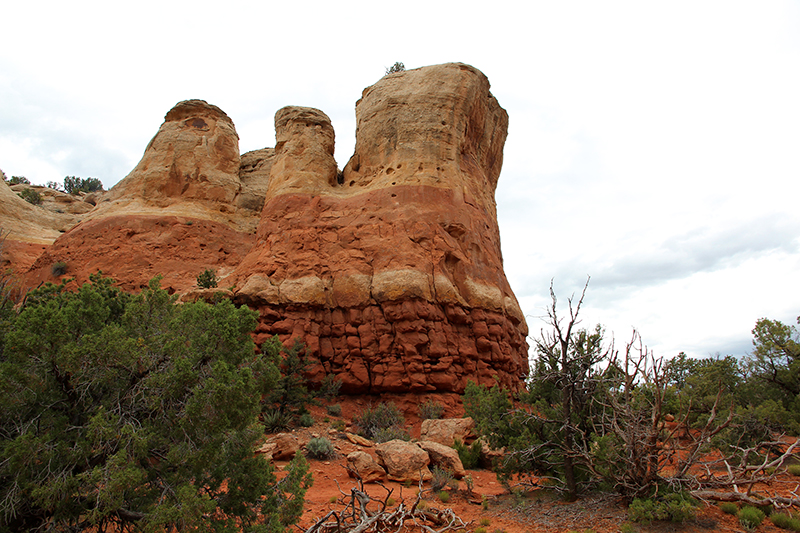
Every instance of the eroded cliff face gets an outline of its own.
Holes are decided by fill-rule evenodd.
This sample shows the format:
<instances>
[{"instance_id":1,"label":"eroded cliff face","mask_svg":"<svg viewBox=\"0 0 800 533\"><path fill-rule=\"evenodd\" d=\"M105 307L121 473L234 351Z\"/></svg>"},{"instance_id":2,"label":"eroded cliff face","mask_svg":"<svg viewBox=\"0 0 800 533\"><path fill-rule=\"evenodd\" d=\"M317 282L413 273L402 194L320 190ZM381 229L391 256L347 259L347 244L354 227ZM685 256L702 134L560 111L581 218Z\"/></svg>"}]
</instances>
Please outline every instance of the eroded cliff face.
<instances>
[{"instance_id":1,"label":"eroded cliff face","mask_svg":"<svg viewBox=\"0 0 800 533\"><path fill-rule=\"evenodd\" d=\"M494 195L509 118L490 93L488 80L478 70L463 64L449 64L392 74L366 90L356 106L357 126L356 152L340 175L335 171L333 130L325 114L309 108L286 107L276 114L276 150L256 243L232 276L238 287L236 299L262 311L258 341L274 334L303 340L316 361L315 375L333 374L342 379L347 392L430 390L462 391L468 380L491 384L496 376L502 384L515 389L527 368L527 326L503 272Z\"/></svg>"},{"instance_id":2,"label":"eroded cliff face","mask_svg":"<svg viewBox=\"0 0 800 533\"><path fill-rule=\"evenodd\" d=\"M95 208L84 216L80 222L59 238L38 258L26 276L27 283L34 285L52 278L52 264L59 262L67 264L67 274L81 284L98 270L116 279L123 288L130 290L142 288L156 275L163 275L162 286L173 292L185 292L195 285L196 276L207 268L215 268L222 276L232 271L252 246L263 200L258 200L259 190L266 188L253 179L247 187L240 178L240 159L237 134L233 122L222 110L201 100L189 100L179 103L166 114L165 120L147 147L139 164L122 180L102 197Z\"/></svg>"},{"instance_id":3,"label":"eroded cliff face","mask_svg":"<svg viewBox=\"0 0 800 533\"><path fill-rule=\"evenodd\" d=\"M494 193L500 171L509 117L490 93L487 77L469 65L447 64L391 74L365 90L356 105L356 152L341 172L334 158L334 129L322 110L294 106L281 109L275 115L276 146L240 155L234 123L222 110L199 99L179 103L169 112L136 168L40 255L25 277L30 285L53 278L52 263L66 262L68 275L82 282L99 269L130 290L142 287L157 273L165 276L161 284L174 292L187 293L202 270L214 267L223 278L219 286L234 287L234 300L259 310L261 319L255 336L258 343L277 333L285 343L297 338L306 344L312 361L311 378L320 381L328 373L343 380L343 392L463 391L468 380L517 388L527 371L527 325L504 274Z\"/></svg>"}]
</instances>

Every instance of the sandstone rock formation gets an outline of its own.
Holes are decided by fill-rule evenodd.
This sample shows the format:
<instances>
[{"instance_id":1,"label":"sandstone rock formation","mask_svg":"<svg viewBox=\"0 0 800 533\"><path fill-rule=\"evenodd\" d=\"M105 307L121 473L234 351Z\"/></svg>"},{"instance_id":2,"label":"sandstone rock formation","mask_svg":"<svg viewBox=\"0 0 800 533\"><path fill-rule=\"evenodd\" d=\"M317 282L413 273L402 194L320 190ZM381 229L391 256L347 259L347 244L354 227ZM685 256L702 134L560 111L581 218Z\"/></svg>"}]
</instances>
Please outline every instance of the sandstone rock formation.
<instances>
[{"instance_id":1,"label":"sandstone rock formation","mask_svg":"<svg viewBox=\"0 0 800 533\"><path fill-rule=\"evenodd\" d=\"M45 250L60 236L76 224L81 214L91 210L93 206L71 195L43 187L20 184L11 186L4 181L0 181L0 239L4 239L2 257L0 257L0 269L10 268L18 274L26 271ZM17 195L25 189L33 189L43 197L42 205L32 205Z\"/></svg>"},{"instance_id":2,"label":"sandstone rock formation","mask_svg":"<svg viewBox=\"0 0 800 533\"><path fill-rule=\"evenodd\" d=\"M237 135L232 121L222 110L201 100L189 100L180 103L167 113L165 121L149 144L141 160L131 173L105 194L96 207L38 258L27 278L30 285L51 279L51 265L57 262L67 263L67 274L81 283L99 269L117 279L125 289L141 289L155 275L164 275L162 285L172 291L184 292L194 285L196 276L207 268L215 268L221 276L232 271L252 245L260 206L258 197L266 188L261 174L251 175L245 188L240 179L240 161Z\"/></svg>"},{"instance_id":3,"label":"sandstone rock formation","mask_svg":"<svg viewBox=\"0 0 800 533\"><path fill-rule=\"evenodd\" d=\"M495 375L503 385L516 388L527 369L526 321L503 273L494 193L502 162L502 150L507 131L507 115L490 93L488 79L476 69L462 64L448 64L391 74L365 90L356 106L357 134L355 153L341 174L335 171L333 130L327 116L317 110L290 106L276 113L276 147L256 243L232 276L237 285L236 301L258 308L262 315L257 341L272 335L303 340L317 364L314 371L317 380L330 373L342 379L344 392L463 391L468 379L491 384Z\"/></svg>"},{"instance_id":4,"label":"sandstone rock formation","mask_svg":"<svg viewBox=\"0 0 800 533\"><path fill-rule=\"evenodd\" d=\"M341 172L334 158L334 132L329 118L319 110L294 106L281 109L275 115L276 146L240 155L234 123L222 110L201 100L182 101L169 111L138 165L109 192L90 198L95 207L60 223L58 217L27 232L44 236L39 249L28 251L28 264L39 255L24 277L28 287L54 278L53 264L67 263L67 274L81 283L99 269L118 280L123 289L141 289L154 275L163 274L162 286L191 300L205 294L192 291L198 273L213 267L221 278L220 289L232 289L234 301L259 310L257 344L276 334L286 343L298 338L306 344L312 365L309 376L318 382L328 373L342 379L344 393L462 392L468 380L517 388L527 369L527 325L503 271L494 194L502 163L508 116L491 94L486 76L466 64L447 64L390 74L365 90L356 105L357 128L355 153ZM26 221L33 208L12 194L13 218Z\"/></svg>"}]
</instances>

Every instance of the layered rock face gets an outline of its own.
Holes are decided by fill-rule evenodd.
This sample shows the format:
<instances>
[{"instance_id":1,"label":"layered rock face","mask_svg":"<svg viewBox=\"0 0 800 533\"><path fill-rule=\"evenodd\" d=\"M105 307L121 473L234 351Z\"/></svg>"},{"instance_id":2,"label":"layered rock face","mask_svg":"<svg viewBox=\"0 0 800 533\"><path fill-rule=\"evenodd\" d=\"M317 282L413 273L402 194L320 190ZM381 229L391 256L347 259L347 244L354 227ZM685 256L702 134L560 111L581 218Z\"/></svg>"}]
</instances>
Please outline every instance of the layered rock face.
<instances>
[{"instance_id":1,"label":"layered rock face","mask_svg":"<svg viewBox=\"0 0 800 533\"><path fill-rule=\"evenodd\" d=\"M10 186L4 180L0 184L0 239L2 243L0 259L0 268L4 271L10 267L17 275L25 272L34 262L55 240L79 221L80 215L92 209L93 205L85 202L80 198L47 188L21 184ZM17 195L25 189L32 189L41 195L43 200L41 206L32 205Z\"/></svg>"},{"instance_id":2,"label":"layered rock face","mask_svg":"<svg viewBox=\"0 0 800 533\"><path fill-rule=\"evenodd\" d=\"M340 175L335 168L333 130L327 116L315 109L290 107L276 113L276 147L256 243L230 278L237 282L237 300L259 309L262 317L257 342L273 334L304 341L317 364L313 371L318 379L329 373L341 378L345 392L417 391L430 390L462 392L468 380L493 384L495 375L503 385L516 389L527 370L526 323L503 272L494 193L502 162L502 150L507 131L507 115L490 93L488 80L477 70L464 64L448 64L389 75L365 90L356 106L357 134L355 154Z\"/></svg>"},{"instance_id":3,"label":"layered rock face","mask_svg":"<svg viewBox=\"0 0 800 533\"><path fill-rule=\"evenodd\" d=\"M201 100L189 100L180 103L167 113L165 120L148 146L140 162L129 175L112 188L80 223L58 239L37 259L27 277L29 285L52 278L51 268L54 263L66 263L68 275L81 283L98 270L112 276L126 289L141 289L155 275L164 275L162 286L172 291L182 292L192 287L198 274L207 268L214 268L223 275L233 270L253 244L258 217L266 185L259 183L259 175L249 181L250 187L242 186L237 133L232 121L222 110Z\"/></svg>"},{"instance_id":4,"label":"layered rock face","mask_svg":"<svg viewBox=\"0 0 800 533\"><path fill-rule=\"evenodd\" d=\"M334 158L334 131L329 118L316 108L286 107L275 114L276 146L240 155L235 125L222 110L201 100L182 101L169 111L138 165L119 184L63 220L57 217L37 225L28 221L34 208L0 184L0 214L17 221L18 233L45 235L36 250L28 249L27 264L40 254L24 277L27 286L54 279L60 263L79 284L100 269L127 290L139 289L159 273L166 289L186 295L203 269L214 268L222 278L220 288L234 287L234 300L260 310L257 343L277 334L284 342L303 341L310 355L313 381L332 374L342 380L344 393L463 392L468 380L518 389L527 370L527 325L503 271L494 194L501 167L509 117L490 93L487 77L469 65L446 64L388 75L364 91L356 106L357 129L355 153L341 172Z\"/></svg>"}]
</instances>

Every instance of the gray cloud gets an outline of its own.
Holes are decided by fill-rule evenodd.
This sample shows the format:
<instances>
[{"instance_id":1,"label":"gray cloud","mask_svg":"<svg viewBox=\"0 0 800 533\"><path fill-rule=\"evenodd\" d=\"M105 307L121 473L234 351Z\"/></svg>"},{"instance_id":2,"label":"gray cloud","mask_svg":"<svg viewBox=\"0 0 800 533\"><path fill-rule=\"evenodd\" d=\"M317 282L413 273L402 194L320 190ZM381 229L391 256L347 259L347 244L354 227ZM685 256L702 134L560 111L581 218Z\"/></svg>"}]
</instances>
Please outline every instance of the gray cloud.
<instances>
[{"instance_id":1,"label":"gray cloud","mask_svg":"<svg viewBox=\"0 0 800 533\"><path fill-rule=\"evenodd\" d=\"M777 251L788 253L797 253L799 248L796 237L800 232L800 223L796 220L788 220L776 215L768 215L748 220L742 220L736 227L714 228L705 228L669 238L658 245L653 251L630 253L625 250L617 255L603 258L606 264L592 273L593 286L598 289L605 288L624 288L639 287L681 278L701 272L710 272L736 265L750 258Z\"/></svg>"}]
</instances>

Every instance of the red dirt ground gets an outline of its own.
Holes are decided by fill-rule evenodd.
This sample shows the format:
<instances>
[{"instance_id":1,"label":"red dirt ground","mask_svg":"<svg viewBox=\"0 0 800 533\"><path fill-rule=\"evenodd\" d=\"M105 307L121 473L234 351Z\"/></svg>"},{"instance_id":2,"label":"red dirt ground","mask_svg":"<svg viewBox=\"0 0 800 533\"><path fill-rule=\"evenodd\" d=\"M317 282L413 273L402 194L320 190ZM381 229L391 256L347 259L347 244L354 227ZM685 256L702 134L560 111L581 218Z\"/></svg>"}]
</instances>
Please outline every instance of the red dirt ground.
<instances>
[{"instance_id":1,"label":"red dirt ground","mask_svg":"<svg viewBox=\"0 0 800 533\"><path fill-rule=\"evenodd\" d=\"M684 524L660 523L642 524L629 522L624 503L614 494L589 495L569 504L549 494L532 492L520 500L507 493L492 471L472 469L469 473L474 482L473 495L468 495L463 480L457 490L450 490L450 500L446 505L427 490L430 486L425 483L423 497L430 507L451 509L467 524L466 531L472 533L481 527L488 533L526 533L585 532L604 533L619 532L623 527L632 532L675 532L696 533L745 531L734 516L723 513L715 503L701 504L695 521ZM420 421L416 413L423 398L406 395L391 397L384 395L379 398L363 397L338 398L335 402L343 406L342 416L329 416L323 406L310 409L316 422L313 427L293 430L303 446L312 436L325 436L333 442L339 454L337 458L325 461L309 459L314 484L307 492L305 512L296 530L304 531L317 520L332 510L342 510L345 497L357 483L346 472L346 455L355 450L365 451L375 457L374 448L354 445L344 438L344 434L331 427L338 419L348 425L364 407L384 401L393 401L405 412L407 425L413 438L419 437ZM391 497L398 503L404 500L408 505L416 499L417 485L405 486L395 482L384 482L385 487L392 491ZM450 395L434 398L447 406L444 417L464 416L458 396ZM373 498L383 500L388 492L378 484L367 484L364 489ZM767 519L755 531L782 532ZM279 472L288 462L276 462Z\"/></svg>"}]
</instances>

